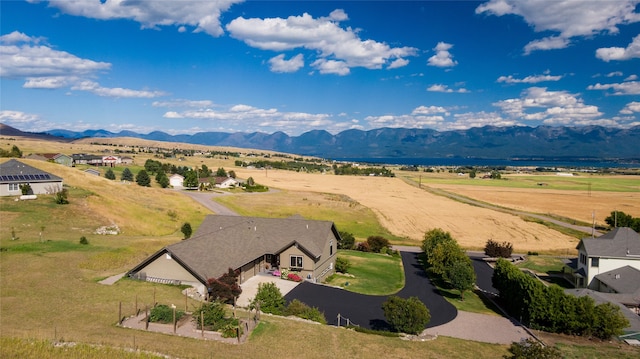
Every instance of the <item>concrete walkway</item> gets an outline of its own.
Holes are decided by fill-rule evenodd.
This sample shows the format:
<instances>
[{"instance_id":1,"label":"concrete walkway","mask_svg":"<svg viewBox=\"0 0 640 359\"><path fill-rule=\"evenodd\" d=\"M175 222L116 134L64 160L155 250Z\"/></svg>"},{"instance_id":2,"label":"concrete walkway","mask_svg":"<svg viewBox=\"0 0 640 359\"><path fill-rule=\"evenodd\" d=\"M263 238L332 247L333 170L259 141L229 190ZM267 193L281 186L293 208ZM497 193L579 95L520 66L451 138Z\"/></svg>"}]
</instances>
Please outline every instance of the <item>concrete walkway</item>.
<instances>
[{"instance_id":1,"label":"concrete walkway","mask_svg":"<svg viewBox=\"0 0 640 359\"><path fill-rule=\"evenodd\" d=\"M99 284L108 285L112 285L114 284L123 277L127 273L121 273L107 278L103 280L98 282Z\"/></svg>"},{"instance_id":2,"label":"concrete walkway","mask_svg":"<svg viewBox=\"0 0 640 359\"><path fill-rule=\"evenodd\" d=\"M252 277L242 284L241 283L242 292L235 304L240 307L248 307L252 299L256 296L259 284L263 283L272 282L279 288L283 296L289 293L293 289L301 283L288 280L285 280L270 274L264 273Z\"/></svg>"}]
</instances>

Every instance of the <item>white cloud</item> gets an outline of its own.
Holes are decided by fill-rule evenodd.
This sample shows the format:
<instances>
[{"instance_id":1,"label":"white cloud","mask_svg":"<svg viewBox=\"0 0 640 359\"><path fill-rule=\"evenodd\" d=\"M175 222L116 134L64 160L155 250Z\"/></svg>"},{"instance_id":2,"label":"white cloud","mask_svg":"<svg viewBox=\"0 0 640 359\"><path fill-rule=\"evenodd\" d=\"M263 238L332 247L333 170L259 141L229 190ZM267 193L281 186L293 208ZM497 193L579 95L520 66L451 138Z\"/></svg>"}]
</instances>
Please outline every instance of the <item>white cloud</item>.
<instances>
[{"instance_id":1,"label":"white cloud","mask_svg":"<svg viewBox=\"0 0 640 359\"><path fill-rule=\"evenodd\" d=\"M411 114L415 116L424 115L429 115L441 113L447 115L447 117L450 113L446 108L439 106L435 106L431 105L433 106L420 106L414 109Z\"/></svg>"},{"instance_id":2,"label":"white cloud","mask_svg":"<svg viewBox=\"0 0 640 359\"><path fill-rule=\"evenodd\" d=\"M140 23L142 28L156 28L163 26L187 25L195 28L193 32L204 32L212 36L221 36L224 32L220 23L220 13L227 11L232 5L244 1L239 0L193 1L133 1L111 0L104 1L98 0L50 0L49 6L60 9L63 13L90 18L105 20L123 19L132 20ZM181 31L179 26L177 31Z\"/></svg>"},{"instance_id":3,"label":"white cloud","mask_svg":"<svg viewBox=\"0 0 640 359\"><path fill-rule=\"evenodd\" d=\"M548 37L538 40L534 40L525 45L524 50L524 54L528 55L534 51L543 50L548 50L561 49L565 48L569 45L570 41L568 39L559 37Z\"/></svg>"},{"instance_id":4,"label":"white cloud","mask_svg":"<svg viewBox=\"0 0 640 359\"><path fill-rule=\"evenodd\" d=\"M527 1L509 0L491 0L476 7L476 14L484 13L497 16L510 15L519 15L537 32L554 32L558 35L530 42L525 48L525 54L533 51L563 48L569 45L569 39L576 37L586 37L604 33L615 34L619 32L618 26L630 24L640 21L640 14L635 11L638 0L595 1L567 0L531 0Z\"/></svg>"},{"instance_id":5,"label":"white cloud","mask_svg":"<svg viewBox=\"0 0 640 359\"><path fill-rule=\"evenodd\" d=\"M453 55L449 51L454 45L446 43L440 41L433 50L437 53L428 59L428 66L445 67L451 67L457 65L457 61L453 61Z\"/></svg>"},{"instance_id":6,"label":"white cloud","mask_svg":"<svg viewBox=\"0 0 640 359\"><path fill-rule=\"evenodd\" d=\"M634 81L638 79L638 75L634 74L631 75L624 79L624 81Z\"/></svg>"},{"instance_id":7,"label":"white cloud","mask_svg":"<svg viewBox=\"0 0 640 359\"><path fill-rule=\"evenodd\" d=\"M154 101L151 106L158 107L165 107L169 108L178 107L201 107L199 108L207 107L211 107L215 104L209 100L195 100L177 99L167 101Z\"/></svg>"},{"instance_id":8,"label":"white cloud","mask_svg":"<svg viewBox=\"0 0 640 359\"><path fill-rule=\"evenodd\" d=\"M512 119L530 121L541 121L545 124L552 125L579 125L587 123L602 115L597 106L589 105L584 104L584 101L576 95L565 91L548 91L547 88L539 87L533 87L523 91L520 98L503 100L493 104L500 108L505 115Z\"/></svg>"},{"instance_id":9,"label":"white cloud","mask_svg":"<svg viewBox=\"0 0 640 359\"><path fill-rule=\"evenodd\" d=\"M605 75L607 77L612 77L623 76L623 73L620 71L614 71L616 72L611 72Z\"/></svg>"},{"instance_id":10,"label":"white cloud","mask_svg":"<svg viewBox=\"0 0 640 359\"><path fill-rule=\"evenodd\" d=\"M96 76L102 72L111 69L111 63L99 62L81 58L63 51L55 50L46 45L39 45L45 40L41 38L31 37L23 33L15 31L9 34L0 36L0 76L8 78L25 78L24 88L37 89L56 89L70 86L72 90L79 90L88 91L100 96L119 97L150 98L166 95L160 91L134 90L123 88L108 88L100 86L97 82L88 79Z\"/></svg>"},{"instance_id":11,"label":"white cloud","mask_svg":"<svg viewBox=\"0 0 640 359\"><path fill-rule=\"evenodd\" d=\"M514 83L522 83L533 84L541 82L558 81L564 77L561 75L553 75L545 74L543 75L534 75L525 77L521 79L515 78L511 75L507 76L500 76L497 80L498 84L502 82L511 84Z\"/></svg>"},{"instance_id":12,"label":"white cloud","mask_svg":"<svg viewBox=\"0 0 640 359\"><path fill-rule=\"evenodd\" d=\"M464 88L460 88L455 90L450 88L446 85L440 84L434 84L427 88L427 91L432 92L453 93L466 93L470 92L468 90Z\"/></svg>"},{"instance_id":13,"label":"white cloud","mask_svg":"<svg viewBox=\"0 0 640 359\"><path fill-rule=\"evenodd\" d=\"M446 123L444 127L439 128L439 130L464 130L475 127L493 126L498 127L515 126L522 125L520 122L514 119L506 119L494 112L486 112L482 111L480 112L472 112L454 115L454 121Z\"/></svg>"},{"instance_id":14,"label":"white cloud","mask_svg":"<svg viewBox=\"0 0 640 359\"><path fill-rule=\"evenodd\" d=\"M601 90L605 91L612 90L614 95L636 95L640 94L640 81L629 81L621 83L603 84L598 83L587 87L588 90Z\"/></svg>"},{"instance_id":15,"label":"white cloud","mask_svg":"<svg viewBox=\"0 0 640 359\"><path fill-rule=\"evenodd\" d=\"M613 60L629 60L635 58L640 58L640 35L637 35L632 41L626 48L616 47L604 48L600 48L596 50L596 57L606 62Z\"/></svg>"},{"instance_id":16,"label":"white cloud","mask_svg":"<svg viewBox=\"0 0 640 359\"><path fill-rule=\"evenodd\" d=\"M17 125L22 129L21 125L26 124L32 123L39 120L39 116L35 114L26 113L21 111L1 110L0 113L0 122L8 125L14 127Z\"/></svg>"},{"instance_id":17,"label":"white cloud","mask_svg":"<svg viewBox=\"0 0 640 359\"><path fill-rule=\"evenodd\" d=\"M55 50L45 45L37 45L43 40L39 38L33 38L19 32L15 31L9 34L0 37L0 76L10 78L19 78L26 77L35 80L37 78L60 77L83 76L110 69L112 64L104 62L98 62L81 58L63 51Z\"/></svg>"},{"instance_id":18,"label":"white cloud","mask_svg":"<svg viewBox=\"0 0 640 359\"><path fill-rule=\"evenodd\" d=\"M394 128L435 128L445 121L445 117L436 115L428 116L421 115L417 116L409 115L383 115L381 116L367 116L364 120L368 123L371 128L389 127Z\"/></svg>"},{"instance_id":19,"label":"white cloud","mask_svg":"<svg viewBox=\"0 0 640 359\"><path fill-rule=\"evenodd\" d=\"M199 108L182 111L168 111L162 116L171 119L192 119L210 121L214 122L221 128L231 129L235 127L246 128L261 128L265 132L283 131L288 132L300 132L301 130L320 129L331 130L338 127L330 114L315 114L300 112L282 112L275 108L264 109L244 104L238 104L219 109L204 108ZM204 126L209 128L212 126Z\"/></svg>"},{"instance_id":20,"label":"white cloud","mask_svg":"<svg viewBox=\"0 0 640 359\"><path fill-rule=\"evenodd\" d=\"M416 55L417 49L410 47L391 47L385 43L378 42L373 40L363 40L359 38L357 31L349 27L344 29L340 26L340 22L348 19L347 13L339 9L334 11L327 17L314 18L307 13L299 16L291 16L287 18L268 18L264 19L239 17L231 21L226 27L232 37L243 41L249 46L263 50L282 51L297 49L305 49L315 51L318 58L311 63L323 74L329 73L343 75L348 74L350 68L359 67L374 69L398 67L403 62L395 62L399 59Z\"/></svg>"},{"instance_id":21,"label":"white cloud","mask_svg":"<svg viewBox=\"0 0 640 359\"><path fill-rule=\"evenodd\" d=\"M403 58L400 58L395 60L386 68L391 69L403 67L409 64L409 60L407 60Z\"/></svg>"},{"instance_id":22,"label":"white cloud","mask_svg":"<svg viewBox=\"0 0 640 359\"><path fill-rule=\"evenodd\" d=\"M72 90L87 91L103 97L133 98L153 98L168 95L161 91L135 90L117 87L113 88L102 87L96 82L85 80L76 84L71 87Z\"/></svg>"},{"instance_id":23,"label":"white cloud","mask_svg":"<svg viewBox=\"0 0 640 359\"><path fill-rule=\"evenodd\" d=\"M271 71L281 73L288 73L297 71L304 66L304 58L302 54L298 54L289 60L285 60L285 54L281 54L274 57L269 60L270 68Z\"/></svg>"},{"instance_id":24,"label":"white cloud","mask_svg":"<svg viewBox=\"0 0 640 359\"><path fill-rule=\"evenodd\" d=\"M631 115L635 113L640 113L640 102L635 101L628 103L621 111L620 109L620 114Z\"/></svg>"}]
</instances>

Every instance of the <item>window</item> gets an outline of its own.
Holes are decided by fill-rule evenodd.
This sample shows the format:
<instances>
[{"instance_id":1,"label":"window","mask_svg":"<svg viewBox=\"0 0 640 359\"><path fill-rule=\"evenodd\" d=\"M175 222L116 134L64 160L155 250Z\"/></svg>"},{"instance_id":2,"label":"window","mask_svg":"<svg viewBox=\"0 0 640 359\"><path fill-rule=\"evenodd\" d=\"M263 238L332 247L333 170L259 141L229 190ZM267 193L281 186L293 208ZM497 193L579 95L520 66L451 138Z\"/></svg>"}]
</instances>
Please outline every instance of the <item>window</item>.
<instances>
[{"instance_id":1,"label":"window","mask_svg":"<svg viewBox=\"0 0 640 359\"><path fill-rule=\"evenodd\" d=\"M331 240L330 243L330 256L333 255L333 240Z\"/></svg>"},{"instance_id":2,"label":"window","mask_svg":"<svg viewBox=\"0 0 640 359\"><path fill-rule=\"evenodd\" d=\"M581 264L586 265L587 263L587 256L585 254L581 253L580 252L580 256L579 260Z\"/></svg>"},{"instance_id":3,"label":"window","mask_svg":"<svg viewBox=\"0 0 640 359\"><path fill-rule=\"evenodd\" d=\"M293 254L290 258L290 267L293 268L302 268L303 266L303 257L301 256L293 256Z\"/></svg>"},{"instance_id":4,"label":"window","mask_svg":"<svg viewBox=\"0 0 640 359\"><path fill-rule=\"evenodd\" d=\"M591 266L594 267L599 267L599 258L592 258L591 261Z\"/></svg>"},{"instance_id":5,"label":"window","mask_svg":"<svg viewBox=\"0 0 640 359\"><path fill-rule=\"evenodd\" d=\"M9 183L9 191L16 191L20 190L19 185L20 184L14 183Z\"/></svg>"}]
</instances>

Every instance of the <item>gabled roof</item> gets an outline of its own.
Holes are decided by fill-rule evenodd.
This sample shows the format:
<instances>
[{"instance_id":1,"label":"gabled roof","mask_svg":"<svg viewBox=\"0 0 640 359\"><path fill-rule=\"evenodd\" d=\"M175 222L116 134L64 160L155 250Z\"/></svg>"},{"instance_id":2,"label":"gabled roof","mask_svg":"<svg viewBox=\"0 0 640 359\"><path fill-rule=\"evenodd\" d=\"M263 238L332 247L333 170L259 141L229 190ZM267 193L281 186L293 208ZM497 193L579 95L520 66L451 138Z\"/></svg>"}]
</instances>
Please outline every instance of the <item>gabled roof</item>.
<instances>
[{"instance_id":1,"label":"gabled roof","mask_svg":"<svg viewBox=\"0 0 640 359\"><path fill-rule=\"evenodd\" d=\"M0 164L0 183L22 183L61 182L62 178L23 163L14 159L12 159L4 163Z\"/></svg>"},{"instance_id":2,"label":"gabled roof","mask_svg":"<svg viewBox=\"0 0 640 359\"><path fill-rule=\"evenodd\" d=\"M630 266L625 266L620 268L596 275L595 278L609 287L613 289L618 293L640 294L640 270Z\"/></svg>"},{"instance_id":3,"label":"gabled roof","mask_svg":"<svg viewBox=\"0 0 640 359\"><path fill-rule=\"evenodd\" d=\"M278 254L295 244L308 255L315 259L320 258L327 241L331 238L338 238L338 234L333 222L309 220L297 218L289 218L285 219L216 215L208 215L193 237L168 246L164 249L187 268L192 270L202 278L218 277L224 273L230 268L236 269L266 254ZM150 258L133 269L130 273L142 268L154 258Z\"/></svg>"},{"instance_id":4,"label":"gabled roof","mask_svg":"<svg viewBox=\"0 0 640 359\"><path fill-rule=\"evenodd\" d=\"M589 257L593 256L600 257L635 258L640 260L640 235L628 227L618 227L600 237L592 238L583 238L577 248L582 247Z\"/></svg>"}]
</instances>

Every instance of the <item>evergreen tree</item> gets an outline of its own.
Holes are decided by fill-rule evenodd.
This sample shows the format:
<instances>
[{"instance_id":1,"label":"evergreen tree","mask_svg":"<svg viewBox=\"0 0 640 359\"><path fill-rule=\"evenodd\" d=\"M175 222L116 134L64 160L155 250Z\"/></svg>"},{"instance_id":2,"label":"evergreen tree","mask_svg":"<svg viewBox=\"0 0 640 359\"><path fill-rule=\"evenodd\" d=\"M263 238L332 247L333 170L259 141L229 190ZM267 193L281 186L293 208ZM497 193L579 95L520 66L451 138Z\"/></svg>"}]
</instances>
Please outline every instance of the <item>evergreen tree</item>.
<instances>
[{"instance_id":1,"label":"evergreen tree","mask_svg":"<svg viewBox=\"0 0 640 359\"><path fill-rule=\"evenodd\" d=\"M150 187L151 183L150 177L149 176L145 170L140 170L140 171L136 176L136 183L140 186Z\"/></svg>"},{"instance_id":2,"label":"evergreen tree","mask_svg":"<svg viewBox=\"0 0 640 359\"><path fill-rule=\"evenodd\" d=\"M116 178L116 177L112 169L110 167L105 173L105 178L109 179L110 180L115 180Z\"/></svg>"},{"instance_id":3,"label":"evergreen tree","mask_svg":"<svg viewBox=\"0 0 640 359\"><path fill-rule=\"evenodd\" d=\"M122 173L121 176L121 180L124 181L132 182L134 178L133 175L133 173L128 169L130 168L125 168Z\"/></svg>"}]
</instances>

